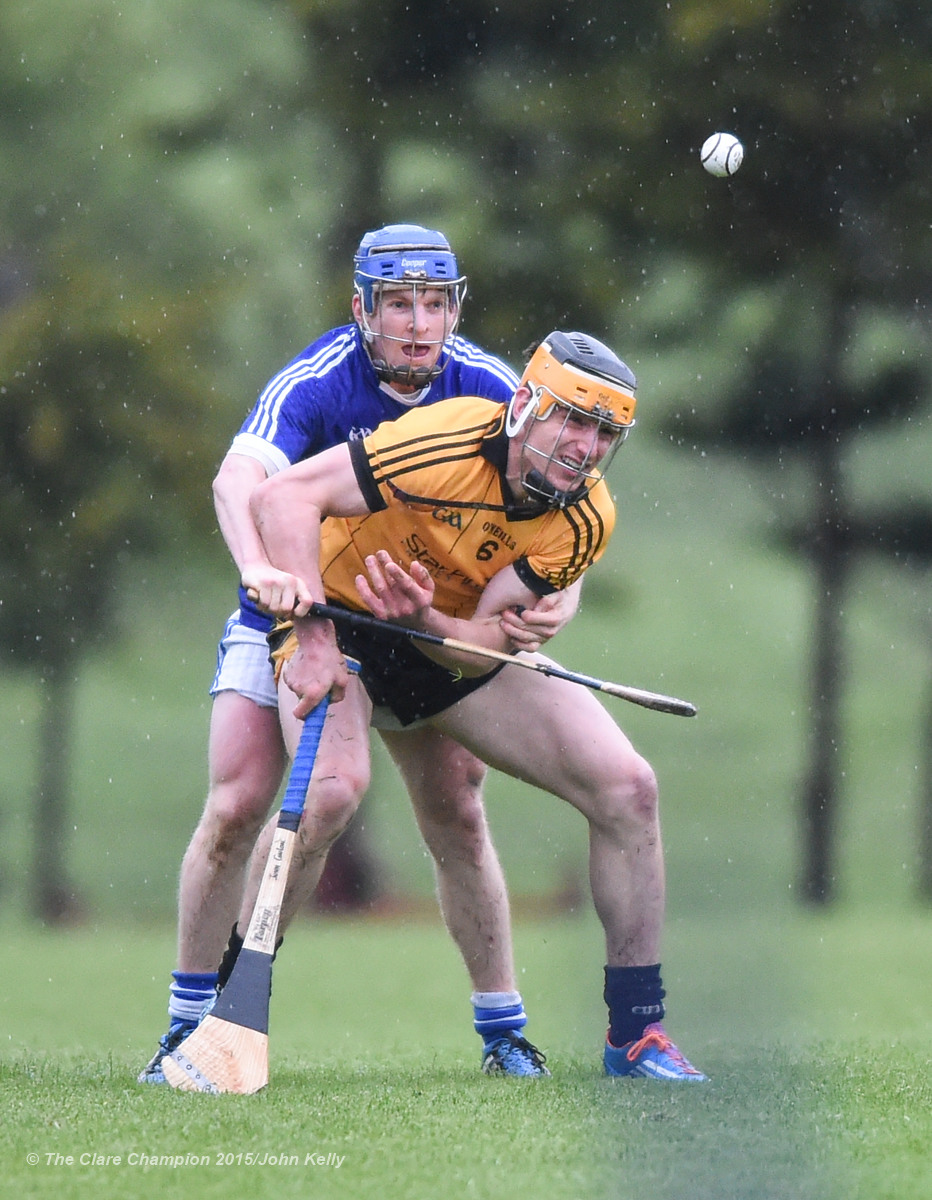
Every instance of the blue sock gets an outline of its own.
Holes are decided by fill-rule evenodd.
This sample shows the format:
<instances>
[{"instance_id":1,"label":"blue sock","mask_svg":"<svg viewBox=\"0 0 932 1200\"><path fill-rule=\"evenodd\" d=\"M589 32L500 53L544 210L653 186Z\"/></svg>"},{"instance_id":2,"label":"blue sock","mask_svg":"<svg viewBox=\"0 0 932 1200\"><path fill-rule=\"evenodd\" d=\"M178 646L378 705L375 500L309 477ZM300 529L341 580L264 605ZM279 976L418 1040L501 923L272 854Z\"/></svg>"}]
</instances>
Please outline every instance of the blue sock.
<instances>
[{"instance_id":1,"label":"blue sock","mask_svg":"<svg viewBox=\"0 0 932 1200\"><path fill-rule=\"evenodd\" d=\"M168 1013L172 1021L185 1021L195 1024L200 1020L206 1005L216 996L217 972L193 973L174 971L169 1000Z\"/></svg>"},{"instance_id":2,"label":"blue sock","mask_svg":"<svg viewBox=\"0 0 932 1200\"><path fill-rule=\"evenodd\" d=\"M499 992L479 993L472 993L471 1000L474 1013L474 1027L486 1046L510 1031L522 1030L528 1022L520 992Z\"/></svg>"},{"instance_id":3,"label":"blue sock","mask_svg":"<svg viewBox=\"0 0 932 1200\"><path fill-rule=\"evenodd\" d=\"M645 966L623 967L605 967L604 999L609 1009L609 1027L608 1040L613 1046L620 1047L641 1037L646 1026L661 1021L665 1014L663 999L665 995L660 974L660 964Z\"/></svg>"}]
</instances>

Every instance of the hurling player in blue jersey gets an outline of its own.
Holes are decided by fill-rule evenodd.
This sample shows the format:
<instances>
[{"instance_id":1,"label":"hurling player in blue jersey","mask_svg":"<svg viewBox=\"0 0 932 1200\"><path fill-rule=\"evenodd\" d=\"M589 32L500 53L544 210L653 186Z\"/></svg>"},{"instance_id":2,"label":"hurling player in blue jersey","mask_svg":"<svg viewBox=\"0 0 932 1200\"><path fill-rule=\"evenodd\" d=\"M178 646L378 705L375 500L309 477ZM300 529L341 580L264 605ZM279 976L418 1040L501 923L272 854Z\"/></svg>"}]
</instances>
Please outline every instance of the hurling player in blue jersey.
<instances>
[{"instance_id":1,"label":"hurling player in blue jersey","mask_svg":"<svg viewBox=\"0 0 932 1200\"><path fill-rule=\"evenodd\" d=\"M364 437L410 408L467 394L508 402L519 383L512 369L456 333L466 286L447 239L437 231L410 225L391 225L364 235L354 259L353 322L322 335L271 379L231 445L213 484L219 525L241 577L238 608L229 618L219 647L209 734L209 789L205 807L182 862L179 889L178 960L170 990L168 1031L138 1081L163 1084L161 1057L175 1049L193 1029L228 974L241 943L235 927L249 854L280 787L286 760L278 714L278 700L266 639L272 620L248 599L246 586L287 606L300 581L271 567L248 508L252 488L273 474L332 445ZM474 1026L483 1038L483 1067L489 1073L546 1075L542 1055L521 1034L527 1018L515 982L507 891L481 805L485 765L446 735L426 729L380 733L407 786L422 835L434 858L439 900L446 924L464 959L473 988ZM513 640L532 652L572 616L578 593L543 599L537 607L503 617L503 627ZM325 856L310 869L322 872Z\"/></svg>"}]
</instances>

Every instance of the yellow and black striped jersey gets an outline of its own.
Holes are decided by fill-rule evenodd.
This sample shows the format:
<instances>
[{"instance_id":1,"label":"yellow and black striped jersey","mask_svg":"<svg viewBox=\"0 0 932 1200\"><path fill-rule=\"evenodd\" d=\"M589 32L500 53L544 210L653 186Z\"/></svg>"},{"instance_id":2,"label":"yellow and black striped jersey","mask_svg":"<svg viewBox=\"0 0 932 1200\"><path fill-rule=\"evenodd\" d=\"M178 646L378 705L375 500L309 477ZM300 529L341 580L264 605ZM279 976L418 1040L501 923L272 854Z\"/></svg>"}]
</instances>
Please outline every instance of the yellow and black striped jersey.
<instances>
[{"instance_id":1,"label":"yellow and black striped jersey","mask_svg":"<svg viewBox=\"0 0 932 1200\"><path fill-rule=\"evenodd\" d=\"M354 470L371 514L362 517L326 519L322 528L321 566L327 596L352 608L361 607L353 580L364 571L364 558L383 549L406 568L417 558L429 572L435 584L434 606L449 617L470 618L488 581L506 566L514 565L522 581L539 596L568 587L603 554L614 526L615 510L605 482L600 480L584 498L562 510L514 502L505 479L508 439L504 429L505 405L485 399L465 396L425 409L414 409L365 438L349 443Z\"/></svg>"}]
</instances>

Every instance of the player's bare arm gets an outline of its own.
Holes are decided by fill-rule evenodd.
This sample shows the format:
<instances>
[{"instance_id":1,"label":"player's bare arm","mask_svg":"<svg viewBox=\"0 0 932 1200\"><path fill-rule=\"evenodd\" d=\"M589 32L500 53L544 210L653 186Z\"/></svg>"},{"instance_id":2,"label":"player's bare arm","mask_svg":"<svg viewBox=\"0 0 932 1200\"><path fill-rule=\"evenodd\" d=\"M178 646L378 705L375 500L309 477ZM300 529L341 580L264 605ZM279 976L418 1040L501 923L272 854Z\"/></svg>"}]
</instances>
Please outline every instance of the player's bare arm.
<instances>
[{"instance_id":1,"label":"player's bare arm","mask_svg":"<svg viewBox=\"0 0 932 1200\"><path fill-rule=\"evenodd\" d=\"M362 515L369 511L356 480L346 444L341 444L290 467L259 484L251 494L249 504L253 519L269 561L280 570L289 572L304 582L294 614L297 618L305 618L312 602L326 599L320 574L320 525L324 517Z\"/></svg>"},{"instance_id":2,"label":"player's bare arm","mask_svg":"<svg viewBox=\"0 0 932 1200\"><path fill-rule=\"evenodd\" d=\"M578 609L582 584L581 578L566 589L552 593L538 599L532 607L508 608L500 616L502 630L516 648L528 652L534 652L567 625Z\"/></svg>"},{"instance_id":3,"label":"player's bare arm","mask_svg":"<svg viewBox=\"0 0 932 1200\"><path fill-rule=\"evenodd\" d=\"M294 714L303 719L328 692L334 702L342 698L348 679L346 663L337 646L332 623L307 615L313 601L326 601L319 567L321 522L326 515L359 515L369 511L357 484L346 445L338 445L273 476L255 488L250 497L250 510L270 563L293 574L301 583L295 607L281 615L293 617L298 647L284 671L285 682L300 698Z\"/></svg>"},{"instance_id":4,"label":"player's bare arm","mask_svg":"<svg viewBox=\"0 0 932 1200\"><path fill-rule=\"evenodd\" d=\"M239 570L242 584L257 604L276 616L287 615L293 609L301 590L301 581L293 575L272 567L250 511L250 496L255 487L266 479L266 468L260 461L247 455L229 453L225 457L213 482L214 503L220 529L231 555Z\"/></svg>"}]
</instances>

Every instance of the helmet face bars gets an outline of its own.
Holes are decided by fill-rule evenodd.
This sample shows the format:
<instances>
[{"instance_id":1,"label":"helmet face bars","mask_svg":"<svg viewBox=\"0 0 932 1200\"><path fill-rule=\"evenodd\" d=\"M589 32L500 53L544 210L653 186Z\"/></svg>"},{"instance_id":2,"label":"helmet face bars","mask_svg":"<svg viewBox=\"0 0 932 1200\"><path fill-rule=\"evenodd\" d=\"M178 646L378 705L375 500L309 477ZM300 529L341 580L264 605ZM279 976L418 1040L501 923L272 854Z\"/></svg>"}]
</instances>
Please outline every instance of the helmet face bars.
<instances>
[{"instance_id":1,"label":"helmet face bars","mask_svg":"<svg viewBox=\"0 0 932 1200\"><path fill-rule=\"evenodd\" d=\"M361 327L365 346L379 378L388 383L398 383L423 387L439 375L446 364L442 352L444 346L455 334L466 289L466 277L460 275L456 259L446 238L441 232L415 225L395 224L367 233L362 239L354 257L354 290L361 300ZM428 289L441 289L446 295L446 316L441 338L425 343L438 347L437 361L430 367L392 366L372 354L376 338L408 344L411 339L372 330L369 320L376 312L385 290L402 289L411 292L415 311L421 294Z\"/></svg>"},{"instance_id":2,"label":"helmet face bars","mask_svg":"<svg viewBox=\"0 0 932 1200\"><path fill-rule=\"evenodd\" d=\"M506 422L507 435L513 439L524 429L522 449L522 483L528 493L551 507L561 508L577 501L601 479L615 454L634 424L636 379L631 369L606 346L589 335L555 331L542 341L533 354L521 379L521 386L530 389L531 398L520 412L516 414L514 399L509 407ZM579 468L577 485L565 490L558 489L546 478L549 467L555 462L563 432L574 414L587 418L592 425L592 450ZM551 452L544 452L528 442L533 422L547 419L556 411L563 411L563 426ZM611 444L598 463L591 461L599 436L606 433L611 436Z\"/></svg>"}]
</instances>

